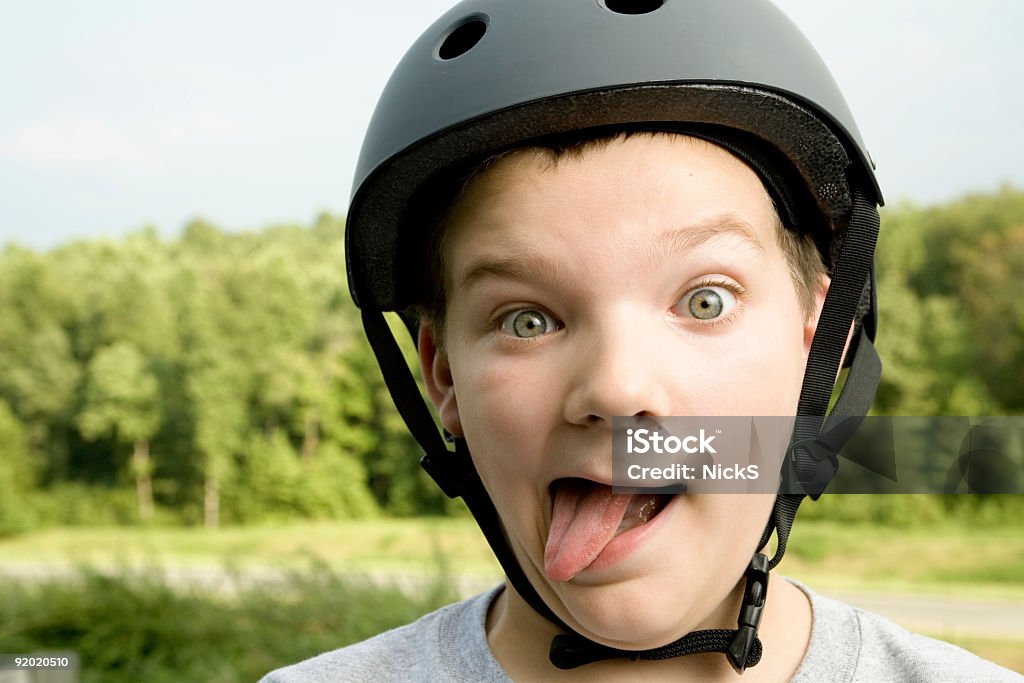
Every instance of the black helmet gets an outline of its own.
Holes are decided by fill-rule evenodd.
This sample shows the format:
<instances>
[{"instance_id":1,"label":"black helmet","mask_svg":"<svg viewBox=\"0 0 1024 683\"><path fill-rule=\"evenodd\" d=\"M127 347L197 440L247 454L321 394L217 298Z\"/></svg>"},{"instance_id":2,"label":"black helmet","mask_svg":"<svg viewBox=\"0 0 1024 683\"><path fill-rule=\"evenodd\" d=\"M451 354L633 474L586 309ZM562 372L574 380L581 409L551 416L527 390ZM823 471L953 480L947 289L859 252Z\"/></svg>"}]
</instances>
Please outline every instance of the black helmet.
<instances>
[{"instance_id":1,"label":"black helmet","mask_svg":"<svg viewBox=\"0 0 1024 683\"><path fill-rule=\"evenodd\" d=\"M725 651L739 670L757 661L757 592L782 556L792 520L803 494L819 495L835 471L835 455L869 408L881 369L872 345L875 326L872 262L881 200L872 162L841 93L816 51L788 18L766 0L464 0L434 23L409 50L385 87L366 135L356 171L346 230L346 259L350 289L398 408L426 452L422 463L448 494L464 496L517 591L541 614L564 626L531 587L505 543L498 518L462 442L453 453L444 446L381 313L402 309L415 301L428 221L424 216L433 196L468 168L501 151L568 134L636 129L680 131L716 142L746 161L764 181L788 228L815 233L833 278L812 346L781 492L759 548L778 530L778 550L771 562L757 554L748 573L748 599L737 630L724 642L701 650L687 649L694 633L662 649L624 654L643 657L670 656L696 651ZM851 322L863 319L842 397L826 422L825 416ZM597 655L574 659L583 639L577 636L571 647L551 651L554 663L572 667Z\"/></svg>"}]
</instances>

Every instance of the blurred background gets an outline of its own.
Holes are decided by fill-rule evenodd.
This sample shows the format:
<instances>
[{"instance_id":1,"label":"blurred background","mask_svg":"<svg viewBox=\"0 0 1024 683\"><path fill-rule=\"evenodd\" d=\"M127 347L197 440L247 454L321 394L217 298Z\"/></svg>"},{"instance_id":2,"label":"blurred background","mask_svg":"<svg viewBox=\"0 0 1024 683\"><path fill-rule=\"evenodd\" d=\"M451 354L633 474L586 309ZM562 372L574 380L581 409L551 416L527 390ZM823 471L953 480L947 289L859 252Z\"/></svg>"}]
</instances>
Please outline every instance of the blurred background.
<instances>
[{"instance_id":1,"label":"blurred background","mask_svg":"<svg viewBox=\"0 0 1024 683\"><path fill-rule=\"evenodd\" d=\"M11 2L0 7L0 388L0 654L76 650L83 681L253 680L274 667L371 635L496 581L499 571L460 504L444 499L417 466L418 450L394 412L348 297L341 244L349 188L363 133L382 85L408 45L451 4L448 0L395 0L389 3ZM972 3L864 0L856 5L777 0L820 50L843 89L874 159L886 198L878 260L884 378L875 411L887 415L1024 415L1024 137L1021 133L1024 5L1012 0L978 0ZM1024 497L992 496L828 496L804 508L782 571L934 636L950 640L1024 672Z\"/></svg>"}]
</instances>

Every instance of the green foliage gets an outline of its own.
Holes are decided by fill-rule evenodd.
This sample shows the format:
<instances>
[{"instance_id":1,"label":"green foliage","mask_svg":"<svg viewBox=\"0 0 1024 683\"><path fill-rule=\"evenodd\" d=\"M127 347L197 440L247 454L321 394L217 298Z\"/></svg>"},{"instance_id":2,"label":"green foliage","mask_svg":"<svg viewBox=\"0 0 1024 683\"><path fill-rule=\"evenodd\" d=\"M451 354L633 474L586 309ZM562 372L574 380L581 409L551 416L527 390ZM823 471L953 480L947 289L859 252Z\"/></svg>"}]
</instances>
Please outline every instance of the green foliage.
<instances>
[{"instance_id":1,"label":"green foliage","mask_svg":"<svg viewBox=\"0 0 1024 683\"><path fill-rule=\"evenodd\" d=\"M963 275L956 296L966 309L975 331L984 331L985 338L995 343L977 344L977 374L985 384L994 401L1007 411L1019 414L1024 412L1024 393L1022 387L1024 360L1024 298L1020 294L1021 278L1024 273L1024 206L1016 222L1002 231L987 232L978 236L976 247L969 250L961 250L956 253L958 264Z\"/></svg>"},{"instance_id":2,"label":"green foliage","mask_svg":"<svg viewBox=\"0 0 1024 683\"><path fill-rule=\"evenodd\" d=\"M0 537L29 529L35 524L35 518L26 506L28 499L35 487L35 474L29 458L22 427L6 403L0 399Z\"/></svg>"},{"instance_id":3,"label":"green foliage","mask_svg":"<svg viewBox=\"0 0 1024 683\"><path fill-rule=\"evenodd\" d=\"M935 524L946 517L946 511L942 501L942 496L931 495L851 494L826 494L816 501L800 506L800 520L825 520L842 523L883 525L900 528L913 528Z\"/></svg>"},{"instance_id":4,"label":"green foliage","mask_svg":"<svg viewBox=\"0 0 1024 683\"><path fill-rule=\"evenodd\" d=\"M926 208L904 205L884 212L877 259L878 266L880 318L878 347L885 369L875 409L881 414L975 415L1024 413L1024 382L1019 368L1024 367L1024 302L1019 295L1020 272L1024 272L1024 192L1006 187L991 195L970 195L945 205Z\"/></svg>"},{"instance_id":5,"label":"green foliage","mask_svg":"<svg viewBox=\"0 0 1024 683\"><path fill-rule=\"evenodd\" d=\"M946 521L971 526L990 528L1020 528L1024 519L1024 496L1016 495L900 494L826 494L817 501L809 501L800 507L800 520L826 521L847 524L861 524L906 529L929 528Z\"/></svg>"},{"instance_id":6,"label":"green foliage","mask_svg":"<svg viewBox=\"0 0 1024 683\"><path fill-rule=\"evenodd\" d=\"M235 478L226 485L223 495L225 512L229 520L246 523L272 519L305 518L352 519L375 516L379 509L365 485L366 474L360 462L329 443L304 460L300 458L284 434L278 431L267 438L259 436L246 448L246 457L239 463Z\"/></svg>"},{"instance_id":7,"label":"green foliage","mask_svg":"<svg viewBox=\"0 0 1024 683\"><path fill-rule=\"evenodd\" d=\"M151 682L156 683L196 680L215 682L254 681L271 670L407 623L455 598L443 578L420 596L411 597L395 589L342 579L321 567L268 584L235 583L230 591L220 593L204 589L178 590L156 571L109 574L84 568L73 581L50 580L26 585L0 579L0 652L19 652L61 649L78 651L83 683Z\"/></svg>"},{"instance_id":8,"label":"green foliage","mask_svg":"<svg viewBox=\"0 0 1024 683\"><path fill-rule=\"evenodd\" d=\"M45 493L35 492L29 500L29 506L36 519L47 525L72 526L96 526L136 524L139 520L134 491L125 488L89 485L76 482L62 482L46 489Z\"/></svg>"},{"instance_id":9,"label":"green foliage","mask_svg":"<svg viewBox=\"0 0 1024 683\"><path fill-rule=\"evenodd\" d=\"M90 440L113 434L127 442L149 440L155 435L160 423L159 387L155 377L146 366L146 360L130 341L119 341L102 348L94 355L88 366L84 387L83 405L77 416L77 423L83 436Z\"/></svg>"},{"instance_id":10,"label":"green foliage","mask_svg":"<svg viewBox=\"0 0 1024 683\"><path fill-rule=\"evenodd\" d=\"M441 511L440 496L422 483L416 467L417 452L391 405L346 291L341 220L322 214L312 229L282 225L259 233L227 234L203 220L192 221L178 240L163 241L150 229L116 241L75 242L43 255L13 246L0 253L0 399L10 407L0 427L18 431L5 442L22 455L0 471L0 478L10 479L14 461L35 463L21 487L32 504L22 506L7 495L3 528L20 529L37 522L126 521L171 513L188 522L218 523L292 517L364 518L385 509ZM136 511L127 506L130 485L135 484ZM418 481L409 494L409 490L402 477Z\"/></svg>"},{"instance_id":11,"label":"green foliage","mask_svg":"<svg viewBox=\"0 0 1024 683\"><path fill-rule=\"evenodd\" d=\"M299 508L304 516L315 518L363 518L374 515L379 507L365 485L367 476L363 465L352 456L343 452L337 446L327 443L304 464L299 485ZM356 485L347 485L352 481Z\"/></svg>"}]
</instances>

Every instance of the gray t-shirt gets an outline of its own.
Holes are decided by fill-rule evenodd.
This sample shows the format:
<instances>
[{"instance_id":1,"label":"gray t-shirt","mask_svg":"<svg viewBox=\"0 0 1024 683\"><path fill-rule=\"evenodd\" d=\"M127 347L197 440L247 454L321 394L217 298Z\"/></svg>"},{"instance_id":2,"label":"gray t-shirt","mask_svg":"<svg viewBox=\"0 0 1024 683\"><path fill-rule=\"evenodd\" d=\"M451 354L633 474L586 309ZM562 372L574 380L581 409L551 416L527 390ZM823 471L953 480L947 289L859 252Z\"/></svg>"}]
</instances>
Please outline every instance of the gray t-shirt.
<instances>
[{"instance_id":1,"label":"gray t-shirt","mask_svg":"<svg viewBox=\"0 0 1024 683\"><path fill-rule=\"evenodd\" d=\"M505 682L511 680L494 657L486 642L485 623L487 609L501 587L475 597L440 609L415 622L351 646L336 650L270 673L259 683L312 683L333 681L388 682L444 681L474 683L486 681ZM813 593L801 585L811 600L813 618L811 638L804 658L792 680L798 683L820 683L824 681L877 683L890 682L1024 682L1024 678L955 646L912 633L879 616Z\"/></svg>"}]
</instances>

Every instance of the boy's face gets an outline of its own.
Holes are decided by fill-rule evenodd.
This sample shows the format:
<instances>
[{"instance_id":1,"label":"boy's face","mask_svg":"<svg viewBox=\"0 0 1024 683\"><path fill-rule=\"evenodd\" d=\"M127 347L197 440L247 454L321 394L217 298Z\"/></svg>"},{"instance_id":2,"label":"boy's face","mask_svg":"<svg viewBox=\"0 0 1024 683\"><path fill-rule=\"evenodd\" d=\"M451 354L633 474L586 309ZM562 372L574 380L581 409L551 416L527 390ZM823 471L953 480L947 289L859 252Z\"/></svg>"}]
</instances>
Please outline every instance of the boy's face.
<instances>
[{"instance_id":1,"label":"boy's face","mask_svg":"<svg viewBox=\"0 0 1024 683\"><path fill-rule=\"evenodd\" d=\"M619 139L556 162L529 151L501 159L474 182L453 212L445 242L447 297L446 338L441 353L425 331L420 336L428 389L447 430L465 438L521 566L547 604L572 628L597 641L630 648L654 647L701 627L735 628L736 590L769 516L773 496L745 494L676 496L644 525L634 504L623 509L619 496L611 496L611 417L634 415L794 415L813 327L805 319L777 235L777 215L760 181L747 166L719 147L683 136L641 136ZM628 531L610 534L621 518Z\"/></svg>"}]
</instances>

